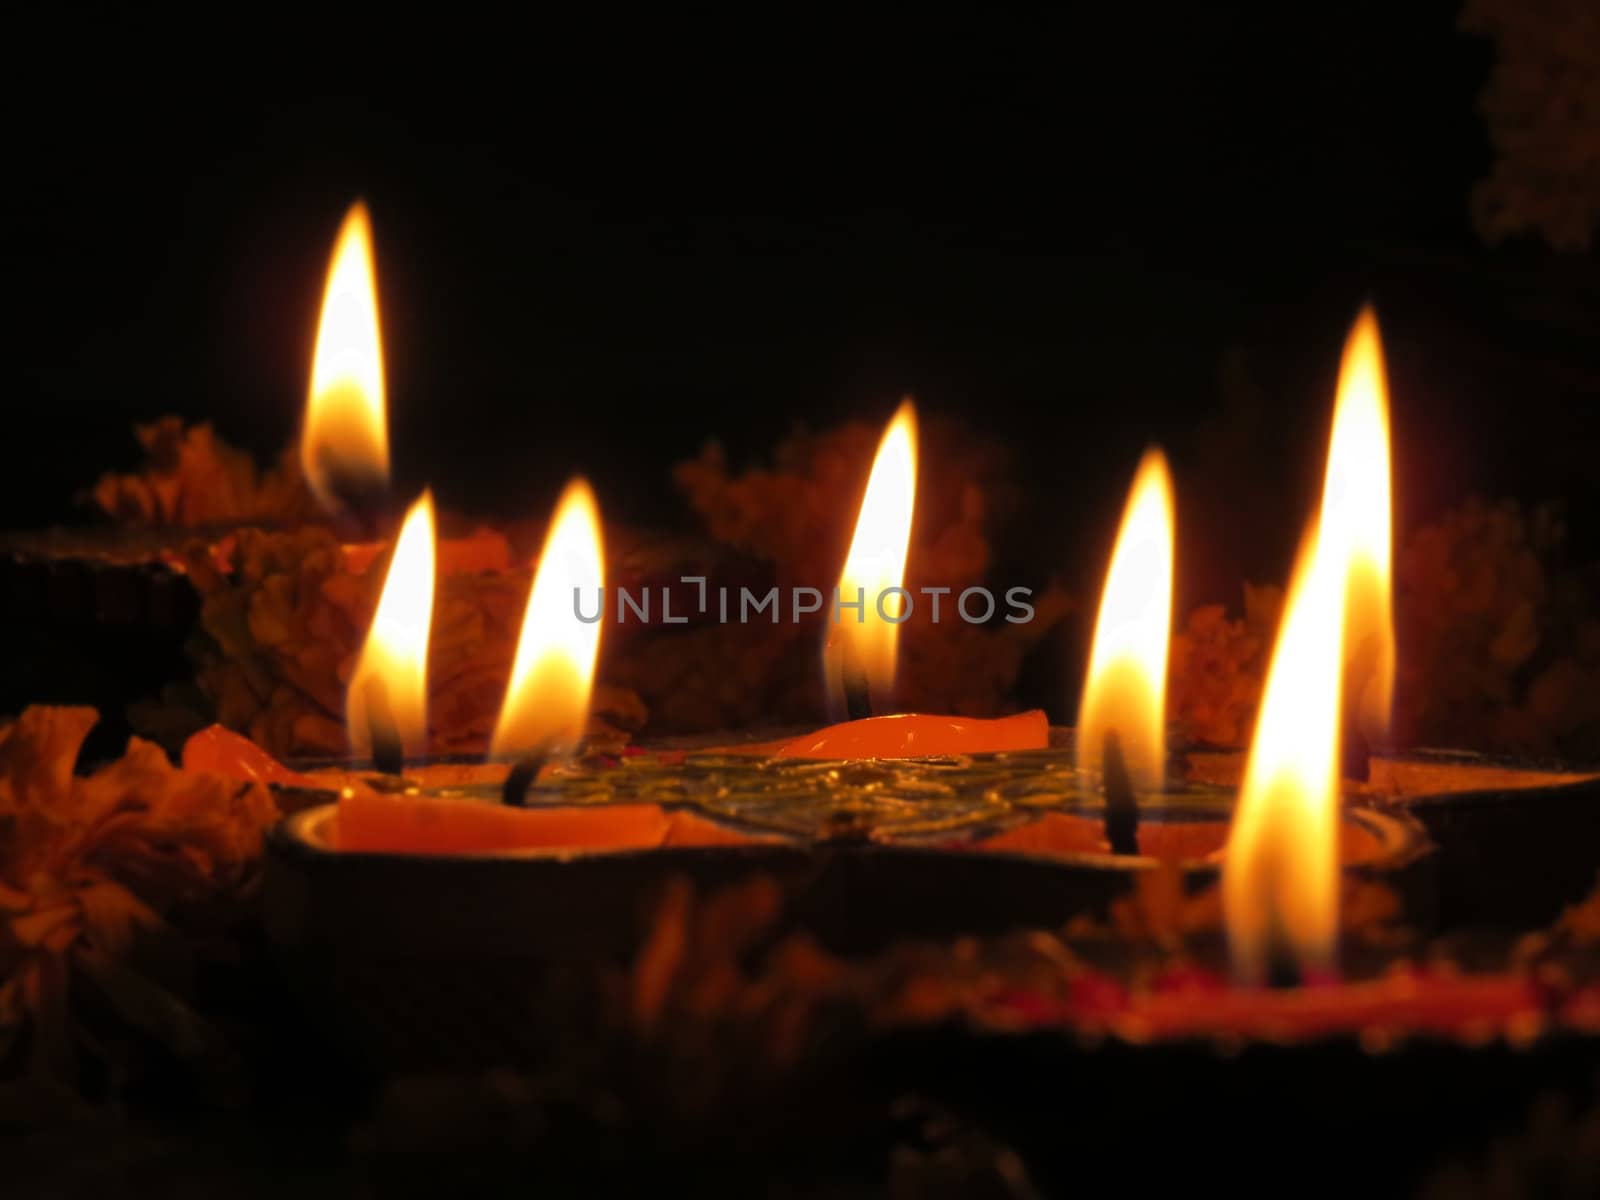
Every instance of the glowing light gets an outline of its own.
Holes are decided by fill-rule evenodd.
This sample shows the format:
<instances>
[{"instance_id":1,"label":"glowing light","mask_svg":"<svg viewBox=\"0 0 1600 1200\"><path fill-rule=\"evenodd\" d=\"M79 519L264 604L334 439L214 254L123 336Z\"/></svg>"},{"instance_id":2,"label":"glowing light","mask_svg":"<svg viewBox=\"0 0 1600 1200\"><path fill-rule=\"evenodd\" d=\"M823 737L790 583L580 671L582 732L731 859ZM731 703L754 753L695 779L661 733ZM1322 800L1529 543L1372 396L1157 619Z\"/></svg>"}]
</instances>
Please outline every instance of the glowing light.
<instances>
[{"instance_id":1,"label":"glowing light","mask_svg":"<svg viewBox=\"0 0 1600 1200\"><path fill-rule=\"evenodd\" d=\"M1392 498L1388 392L1379 328L1372 308L1362 310L1347 338L1342 358L1323 494L1320 536L1344 567L1345 643L1344 689L1346 713L1356 719L1370 740L1388 733L1392 705L1396 653L1392 609Z\"/></svg>"},{"instance_id":2,"label":"glowing light","mask_svg":"<svg viewBox=\"0 0 1600 1200\"><path fill-rule=\"evenodd\" d=\"M570 748L581 738L586 723L599 641L599 624L579 621L574 596L581 597L584 612L601 610L597 594L604 582L603 552L598 513L591 490L583 479L570 481L558 503L540 557L525 614L509 685L492 743L492 754L512 757L539 749L553 751Z\"/></svg>"},{"instance_id":3,"label":"glowing light","mask_svg":"<svg viewBox=\"0 0 1600 1200\"><path fill-rule=\"evenodd\" d=\"M1312 546L1304 552L1289 593L1225 855L1222 888L1226 924L1236 969L1246 980L1261 981L1274 966L1325 967L1333 962L1338 932L1338 847L1340 696L1339 676L1343 648L1342 629L1343 563Z\"/></svg>"},{"instance_id":4,"label":"glowing light","mask_svg":"<svg viewBox=\"0 0 1600 1200\"><path fill-rule=\"evenodd\" d=\"M837 696L842 688L841 677L846 663L864 675L872 695L884 700L892 693L896 674L899 622L905 611L904 597L886 592L903 586L916 492L917 425L914 405L909 398L902 403L883 434L867 484L853 537L839 580L840 619L833 628L826 651L828 676ZM861 609L841 607L862 600Z\"/></svg>"},{"instance_id":5,"label":"glowing light","mask_svg":"<svg viewBox=\"0 0 1600 1200\"><path fill-rule=\"evenodd\" d=\"M1101 770L1107 733L1116 732L1135 787L1157 791L1163 784L1165 760L1165 697L1171 622L1175 523L1171 481L1163 454L1153 448L1143 457L1133 483L1106 578L1079 714L1078 729L1078 763L1091 777Z\"/></svg>"},{"instance_id":6,"label":"glowing light","mask_svg":"<svg viewBox=\"0 0 1600 1200\"><path fill-rule=\"evenodd\" d=\"M410 509L398 537L371 628L346 693L346 723L352 748L359 756L372 752L373 718L392 725L408 756L425 754L427 739L427 662L435 577L435 534L431 495L425 492Z\"/></svg>"},{"instance_id":7,"label":"glowing light","mask_svg":"<svg viewBox=\"0 0 1600 1200\"><path fill-rule=\"evenodd\" d=\"M365 205L358 201L349 208L331 256L317 335L301 447L301 470L320 504L331 513L345 507L344 495L374 490L388 484L389 460L384 372L370 223Z\"/></svg>"}]
</instances>

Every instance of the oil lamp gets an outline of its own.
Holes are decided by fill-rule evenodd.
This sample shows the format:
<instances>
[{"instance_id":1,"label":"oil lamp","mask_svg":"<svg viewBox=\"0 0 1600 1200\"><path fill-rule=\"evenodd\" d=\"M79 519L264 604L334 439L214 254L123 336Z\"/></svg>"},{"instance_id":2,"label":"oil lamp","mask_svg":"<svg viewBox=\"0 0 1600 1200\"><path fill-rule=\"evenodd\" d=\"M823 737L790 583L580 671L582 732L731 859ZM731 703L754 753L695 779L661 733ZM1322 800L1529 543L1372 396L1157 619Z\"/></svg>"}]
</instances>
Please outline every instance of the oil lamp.
<instances>
[{"instance_id":1,"label":"oil lamp","mask_svg":"<svg viewBox=\"0 0 1600 1200\"><path fill-rule=\"evenodd\" d=\"M1339 554L1345 617L1342 629L1339 765L1344 793L1416 819L1442 851L1435 858L1440 920L1526 926L1549 920L1592 887L1596 869L1591 847L1600 842L1600 771L1564 764L1510 762L1463 751L1386 749L1396 658L1392 602L1392 523L1388 436L1388 393L1379 325L1371 306L1362 309L1348 334L1343 353L1324 484L1318 542ZM1228 752L1190 751L1185 756L1191 780L1232 788L1239 786L1247 765L1243 756Z\"/></svg>"},{"instance_id":2,"label":"oil lamp","mask_svg":"<svg viewBox=\"0 0 1600 1200\"><path fill-rule=\"evenodd\" d=\"M1075 757L1059 761L1014 786L1014 795L1031 803L1032 816L979 843L988 851L1065 858L1123 881L1156 868L1163 860L1179 862L1192 886L1215 876L1235 810L1236 780L1168 782L1164 703L1170 633L1175 526L1169 474L1160 450L1150 450L1136 472L1107 572L1080 708ZM1335 814L1334 864L1384 876L1407 887L1422 887L1428 864L1416 824L1363 805ZM1329 695L1339 695L1337 675ZM1344 561L1335 550L1329 561Z\"/></svg>"}]
</instances>

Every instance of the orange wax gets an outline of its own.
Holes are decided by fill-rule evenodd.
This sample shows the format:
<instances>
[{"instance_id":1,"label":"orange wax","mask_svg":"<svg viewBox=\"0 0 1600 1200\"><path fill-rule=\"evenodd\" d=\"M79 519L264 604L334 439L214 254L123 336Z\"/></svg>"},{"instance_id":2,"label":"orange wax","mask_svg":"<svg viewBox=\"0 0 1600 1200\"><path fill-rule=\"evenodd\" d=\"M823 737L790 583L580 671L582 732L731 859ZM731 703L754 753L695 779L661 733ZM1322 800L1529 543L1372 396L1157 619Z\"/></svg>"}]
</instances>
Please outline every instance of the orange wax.
<instances>
[{"instance_id":1,"label":"orange wax","mask_svg":"<svg viewBox=\"0 0 1600 1200\"><path fill-rule=\"evenodd\" d=\"M1035 710L995 719L907 714L867 718L834 725L782 744L773 756L782 758L839 759L916 757L1043 749L1048 746L1049 726L1044 710Z\"/></svg>"},{"instance_id":2,"label":"orange wax","mask_svg":"<svg viewBox=\"0 0 1600 1200\"><path fill-rule=\"evenodd\" d=\"M516 808L470 799L356 792L340 799L337 824L337 847L344 851L425 854L441 854L542 849L601 850L649 849L664 846L704 846L737 844L750 840L737 832L689 813L670 813L652 804Z\"/></svg>"},{"instance_id":3,"label":"orange wax","mask_svg":"<svg viewBox=\"0 0 1600 1200\"><path fill-rule=\"evenodd\" d=\"M681 847L731 846L755 842L773 842L785 840L775 835L765 834L747 834L687 811L679 811L671 814L663 845Z\"/></svg>"},{"instance_id":4,"label":"orange wax","mask_svg":"<svg viewBox=\"0 0 1600 1200\"><path fill-rule=\"evenodd\" d=\"M341 850L411 853L449 853L546 848L637 848L659 846L665 840L670 820L657 805L624 805L585 807L517 808L469 799L420 796L391 796L359 791L340 799L336 839Z\"/></svg>"},{"instance_id":5,"label":"orange wax","mask_svg":"<svg viewBox=\"0 0 1600 1200\"><path fill-rule=\"evenodd\" d=\"M185 743L182 753L182 768L191 771L219 774L250 781L315 788L327 786L317 780L290 770L248 738L215 724L192 735Z\"/></svg>"},{"instance_id":6,"label":"orange wax","mask_svg":"<svg viewBox=\"0 0 1600 1200\"><path fill-rule=\"evenodd\" d=\"M401 853L446 853L549 849L622 850L665 846L682 847L724 846L776 839L743 833L687 811L668 811L652 804L510 808L473 799L376 792L357 772L339 771L302 775L288 769L247 738L217 725L194 734L183 747L183 766L189 770L223 774L245 780L343 792L336 824L339 849ZM438 786L459 786L504 780L505 767L491 764L436 764L412 769L407 778Z\"/></svg>"}]
</instances>

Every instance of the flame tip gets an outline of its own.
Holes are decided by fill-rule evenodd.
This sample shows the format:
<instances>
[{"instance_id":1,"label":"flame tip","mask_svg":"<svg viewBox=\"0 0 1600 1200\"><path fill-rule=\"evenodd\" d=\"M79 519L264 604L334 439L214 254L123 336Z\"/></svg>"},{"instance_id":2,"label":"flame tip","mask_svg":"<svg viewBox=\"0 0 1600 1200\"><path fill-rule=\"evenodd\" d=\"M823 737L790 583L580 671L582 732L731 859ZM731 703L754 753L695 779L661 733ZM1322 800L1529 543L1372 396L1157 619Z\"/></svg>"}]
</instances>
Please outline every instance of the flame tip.
<instances>
[{"instance_id":1,"label":"flame tip","mask_svg":"<svg viewBox=\"0 0 1600 1200\"><path fill-rule=\"evenodd\" d=\"M1151 444L1144 451L1140 459L1135 478L1146 472L1157 472L1164 477L1170 477L1170 465L1164 450L1159 444Z\"/></svg>"},{"instance_id":2,"label":"flame tip","mask_svg":"<svg viewBox=\"0 0 1600 1200\"><path fill-rule=\"evenodd\" d=\"M563 494L577 494L593 496L593 489L586 476L579 474L574 474L568 478L562 489Z\"/></svg>"}]
</instances>

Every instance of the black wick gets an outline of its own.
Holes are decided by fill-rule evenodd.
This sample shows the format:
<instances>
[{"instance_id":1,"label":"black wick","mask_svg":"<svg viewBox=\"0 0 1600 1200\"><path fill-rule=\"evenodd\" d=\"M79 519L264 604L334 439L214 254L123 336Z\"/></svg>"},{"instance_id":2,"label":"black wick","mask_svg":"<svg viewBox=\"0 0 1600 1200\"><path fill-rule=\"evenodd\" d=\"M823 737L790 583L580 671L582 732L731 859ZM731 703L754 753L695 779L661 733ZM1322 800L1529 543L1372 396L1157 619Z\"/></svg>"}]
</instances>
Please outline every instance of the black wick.
<instances>
[{"instance_id":1,"label":"black wick","mask_svg":"<svg viewBox=\"0 0 1600 1200\"><path fill-rule=\"evenodd\" d=\"M392 710L388 688L380 677L373 675L368 679L364 689L367 723L374 764L379 772L386 775L399 776L403 773L404 757L403 745Z\"/></svg>"},{"instance_id":2,"label":"black wick","mask_svg":"<svg viewBox=\"0 0 1600 1200\"><path fill-rule=\"evenodd\" d=\"M1104 816L1105 833L1114 855L1137 855L1140 851L1137 837L1138 811L1133 787L1118 733L1109 729L1103 736L1102 777L1105 803Z\"/></svg>"},{"instance_id":3,"label":"black wick","mask_svg":"<svg viewBox=\"0 0 1600 1200\"><path fill-rule=\"evenodd\" d=\"M354 537L366 540L379 539L385 516L393 510L389 485L385 474L365 466L356 467L337 457L325 447L318 452L317 467L331 482L337 524Z\"/></svg>"},{"instance_id":4,"label":"black wick","mask_svg":"<svg viewBox=\"0 0 1600 1200\"><path fill-rule=\"evenodd\" d=\"M1302 981L1302 971L1280 920L1274 915L1269 930L1266 969L1266 985L1273 989L1285 989L1299 987Z\"/></svg>"},{"instance_id":5,"label":"black wick","mask_svg":"<svg viewBox=\"0 0 1600 1200\"><path fill-rule=\"evenodd\" d=\"M868 677L857 659L852 641L846 639L841 642L841 678L845 701L847 718L852 721L873 717Z\"/></svg>"},{"instance_id":6,"label":"black wick","mask_svg":"<svg viewBox=\"0 0 1600 1200\"><path fill-rule=\"evenodd\" d=\"M506 778L502 790L502 803L509 807L526 807L528 793L538 774L549 758L550 743L544 742L537 746L514 764Z\"/></svg>"}]
</instances>

